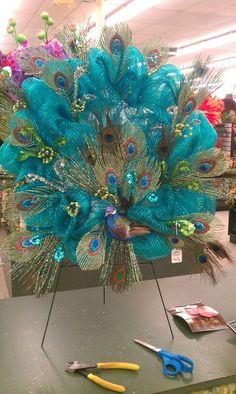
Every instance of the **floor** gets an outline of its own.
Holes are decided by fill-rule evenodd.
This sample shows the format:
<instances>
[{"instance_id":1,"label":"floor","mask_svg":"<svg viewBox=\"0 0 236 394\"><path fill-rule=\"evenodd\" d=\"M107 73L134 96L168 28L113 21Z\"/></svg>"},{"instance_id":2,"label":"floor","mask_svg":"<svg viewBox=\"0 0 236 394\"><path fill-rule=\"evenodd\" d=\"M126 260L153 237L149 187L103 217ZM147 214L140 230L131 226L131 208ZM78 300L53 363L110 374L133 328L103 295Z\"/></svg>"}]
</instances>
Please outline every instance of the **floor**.
<instances>
[{"instance_id":1,"label":"floor","mask_svg":"<svg viewBox=\"0 0 236 394\"><path fill-rule=\"evenodd\" d=\"M220 241L231 251L232 256L236 257L236 244L231 243L229 242L228 229L228 211L217 211L216 215L221 221L224 225L224 230L222 233ZM7 281L5 275L4 268L3 270L2 258L0 254L0 299L2 299L9 298L11 294L10 295L11 291L8 290ZM224 267L225 270L229 270L233 268L228 263L223 261ZM2 244L3 238L3 231L0 231L0 244Z\"/></svg>"},{"instance_id":2,"label":"floor","mask_svg":"<svg viewBox=\"0 0 236 394\"><path fill-rule=\"evenodd\" d=\"M0 266L0 299L10 298L9 297L9 293L7 285L5 278L4 269L3 271L3 266Z\"/></svg>"}]
</instances>

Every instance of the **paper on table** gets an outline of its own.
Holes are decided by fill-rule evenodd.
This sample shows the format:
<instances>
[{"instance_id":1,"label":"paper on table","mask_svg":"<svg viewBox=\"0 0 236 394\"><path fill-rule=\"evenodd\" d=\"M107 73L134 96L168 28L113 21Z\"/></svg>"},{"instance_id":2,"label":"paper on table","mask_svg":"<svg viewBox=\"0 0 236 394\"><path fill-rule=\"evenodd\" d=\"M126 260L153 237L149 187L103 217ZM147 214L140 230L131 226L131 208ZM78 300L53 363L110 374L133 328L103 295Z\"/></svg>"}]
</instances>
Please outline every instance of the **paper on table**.
<instances>
[{"instance_id":1,"label":"paper on table","mask_svg":"<svg viewBox=\"0 0 236 394\"><path fill-rule=\"evenodd\" d=\"M218 330L227 329L227 325L225 321L221 315L214 309L199 302L171 308L167 310L174 316L179 317L183 319L187 323L190 328L192 332L213 331Z\"/></svg>"}]
</instances>

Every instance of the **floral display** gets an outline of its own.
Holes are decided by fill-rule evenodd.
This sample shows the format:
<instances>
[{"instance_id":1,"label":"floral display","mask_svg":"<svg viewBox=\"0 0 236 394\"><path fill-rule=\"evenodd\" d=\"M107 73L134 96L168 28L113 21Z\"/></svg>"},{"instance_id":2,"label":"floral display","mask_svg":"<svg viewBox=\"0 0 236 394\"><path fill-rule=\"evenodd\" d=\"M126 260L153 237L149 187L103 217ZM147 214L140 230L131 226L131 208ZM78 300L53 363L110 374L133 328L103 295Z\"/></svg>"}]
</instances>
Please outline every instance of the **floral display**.
<instances>
[{"instance_id":1,"label":"floral display","mask_svg":"<svg viewBox=\"0 0 236 394\"><path fill-rule=\"evenodd\" d=\"M212 126L222 123L222 113L224 110L224 101L219 98L211 96L208 96L203 102L199 108L205 115Z\"/></svg>"}]
</instances>

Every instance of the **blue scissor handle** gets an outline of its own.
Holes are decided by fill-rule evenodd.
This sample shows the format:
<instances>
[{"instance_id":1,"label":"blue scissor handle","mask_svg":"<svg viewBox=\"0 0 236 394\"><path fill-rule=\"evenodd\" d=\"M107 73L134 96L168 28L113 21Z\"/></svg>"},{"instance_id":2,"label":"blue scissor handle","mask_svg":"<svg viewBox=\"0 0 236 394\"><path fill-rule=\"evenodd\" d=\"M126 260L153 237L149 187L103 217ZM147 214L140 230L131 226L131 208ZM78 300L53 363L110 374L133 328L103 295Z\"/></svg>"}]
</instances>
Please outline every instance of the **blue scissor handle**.
<instances>
[{"instance_id":1,"label":"blue scissor handle","mask_svg":"<svg viewBox=\"0 0 236 394\"><path fill-rule=\"evenodd\" d=\"M167 376L175 376L180 372L186 372L191 373L193 369L194 365L193 361L190 359L182 355L174 354L165 349L161 349L157 354L162 358L163 362L163 373Z\"/></svg>"}]
</instances>

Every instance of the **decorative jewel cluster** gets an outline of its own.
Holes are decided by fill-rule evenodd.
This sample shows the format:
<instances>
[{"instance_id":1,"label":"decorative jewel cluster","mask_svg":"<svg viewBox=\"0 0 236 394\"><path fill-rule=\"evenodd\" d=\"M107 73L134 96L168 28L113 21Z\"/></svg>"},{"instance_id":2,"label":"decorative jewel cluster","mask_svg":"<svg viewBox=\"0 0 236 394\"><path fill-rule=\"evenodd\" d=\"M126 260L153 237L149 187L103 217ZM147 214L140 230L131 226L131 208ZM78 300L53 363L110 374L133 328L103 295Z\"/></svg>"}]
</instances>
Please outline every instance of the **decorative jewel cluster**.
<instances>
[{"instance_id":1,"label":"decorative jewel cluster","mask_svg":"<svg viewBox=\"0 0 236 394\"><path fill-rule=\"evenodd\" d=\"M43 148L38 152L38 158L42 159L43 164L47 164L51 162L55 157L56 156L56 152L50 147L47 146Z\"/></svg>"},{"instance_id":2,"label":"decorative jewel cluster","mask_svg":"<svg viewBox=\"0 0 236 394\"><path fill-rule=\"evenodd\" d=\"M78 202L74 201L75 202L71 202L66 208L68 215L72 217L77 216L79 212L80 208L80 204Z\"/></svg>"},{"instance_id":3,"label":"decorative jewel cluster","mask_svg":"<svg viewBox=\"0 0 236 394\"><path fill-rule=\"evenodd\" d=\"M176 123L175 134L178 138L178 136L183 136L185 138L192 136L192 132L193 128L189 125L184 123L178 123L177 125Z\"/></svg>"},{"instance_id":4,"label":"decorative jewel cluster","mask_svg":"<svg viewBox=\"0 0 236 394\"><path fill-rule=\"evenodd\" d=\"M108 192L108 188L107 187L103 187L99 189L98 190L95 194L95 196L101 198L103 200L107 200L112 199L117 205L118 201L118 200L116 196L115 195Z\"/></svg>"}]
</instances>

